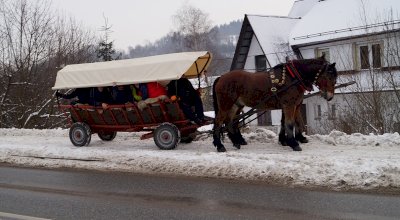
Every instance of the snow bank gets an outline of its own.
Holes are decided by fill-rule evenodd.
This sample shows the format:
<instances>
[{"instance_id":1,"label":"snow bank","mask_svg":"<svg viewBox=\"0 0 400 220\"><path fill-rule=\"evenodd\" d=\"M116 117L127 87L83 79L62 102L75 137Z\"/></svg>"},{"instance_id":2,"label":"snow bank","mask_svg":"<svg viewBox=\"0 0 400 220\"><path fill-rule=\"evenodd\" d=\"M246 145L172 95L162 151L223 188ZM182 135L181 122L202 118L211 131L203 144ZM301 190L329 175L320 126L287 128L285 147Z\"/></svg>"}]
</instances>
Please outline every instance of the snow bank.
<instances>
[{"instance_id":1,"label":"snow bank","mask_svg":"<svg viewBox=\"0 0 400 220\"><path fill-rule=\"evenodd\" d=\"M207 135L198 136L198 140L188 144L181 144L174 150L168 151L158 150L152 139L146 140L139 140L141 133L118 133L117 138L111 142L105 142L100 140L97 135L93 135L91 144L87 147L78 148L71 144L68 137L68 130L57 129L53 130L0 129L0 162L26 166L56 168L60 167L119 171L152 174L164 174L262 181L268 183L285 184L293 186L309 186L326 187L338 189L350 189L400 188L400 137L399 133L379 135L346 134L338 131L333 131L328 135L314 135L308 137L311 142L302 145L303 152L294 152L288 147L283 147L277 143L277 135L272 131L259 127L249 129L244 135L249 144L238 150L233 147L229 140L224 140L228 153L217 153L212 144L212 139Z\"/></svg>"}]
</instances>

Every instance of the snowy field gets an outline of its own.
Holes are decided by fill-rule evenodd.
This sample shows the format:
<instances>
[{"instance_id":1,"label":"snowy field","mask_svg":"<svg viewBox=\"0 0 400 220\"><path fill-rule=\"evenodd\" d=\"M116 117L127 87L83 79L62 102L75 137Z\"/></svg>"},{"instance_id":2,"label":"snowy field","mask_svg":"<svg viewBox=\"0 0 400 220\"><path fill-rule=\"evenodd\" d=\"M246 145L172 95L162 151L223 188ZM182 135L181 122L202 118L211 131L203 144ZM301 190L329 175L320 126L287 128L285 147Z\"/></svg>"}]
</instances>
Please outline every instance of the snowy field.
<instances>
[{"instance_id":1,"label":"snowy field","mask_svg":"<svg viewBox=\"0 0 400 220\"><path fill-rule=\"evenodd\" d=\"M164 174L262 181L266 183L283 184L291 186L326 187L333 189L388 189L400 191L400 137L399 133L379 135L363 135L359 134L347 135L341 132L334 131L327 135L317 135L309 136L310 143L301 145L303 152L294 152L288 147L283 147L277 143L277 136L274 132L258 127L253 127L243 135L250 143L239 150L235 149L229 141L224 141L228 152L218 154L213 146L211 137L205 135L190 144L180 144L175 150L165 151L158 149L152 139L144 140L139 139L141 133L118 133L116 139L111 142L103 142L94 134L91 143L88 147L74 147L71 143L68 136L68 130L35 130L13 129L0 129L0 162L8 163L25 166L55 168L65 167L107 171L118 171L151 174Z\"/></svg>"}]
</instances>

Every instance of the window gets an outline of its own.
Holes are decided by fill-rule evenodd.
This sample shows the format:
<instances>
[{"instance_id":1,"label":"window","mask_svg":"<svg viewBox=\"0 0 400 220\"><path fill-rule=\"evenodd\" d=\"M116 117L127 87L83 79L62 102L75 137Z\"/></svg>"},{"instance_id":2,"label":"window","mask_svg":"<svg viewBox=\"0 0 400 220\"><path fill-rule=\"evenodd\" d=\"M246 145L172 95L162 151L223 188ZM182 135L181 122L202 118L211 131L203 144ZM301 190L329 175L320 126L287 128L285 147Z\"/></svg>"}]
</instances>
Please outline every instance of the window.
<instances>
[{"instance_id":1,"label":"window","mask_svg":"<svg viewBox=\"0 0 400 220\"><path fill-rule=\"evenodd\" d=\"M321 105L315 105L314 107L315 115L315 119L321 119L322 114L321 109Z\"/></svg>"},{"instance_id":2,"label":"window","mask_svg":"<svg viewBox=\"0 0 400 220\"><path fill-rule=\"evenodd\" d=\"M317 57L322 57L320 56L325 55L325 59L329 62L330 62L330 53L329 48L324 48L322 49L317 49L317 54L316 52Z\"/></svg>"},{"instance_id":3,"label":"window","mask_svg":"<svg viewBox=\"0 0 400 220\"><path fill-rule=\"evenodd\" d=\"M334 119L336 116L336 105L333 104L331 107L331 115Z\"/></svg>"},{"instance_id":4,"label":"window","mask_svg":"<svg viewBox=\"0 0 400 220\"><path fill-rule=\"evenodd\" d=\"M265 71L267 67L266 64L266 56L264 55L258 55L256 56L255 57L255 61L256 71Z\"/></svg>"},{"instance_id":5,"label":"window","mask_svg":"<svg viewBox=\"0 0 400 220\"><path fill-rule=\"evenodd\" d=\"M329 118L330 119L335 119L336 117L336 112L337 108L336 110L336 105L335 104L331 105L330 113Z\"/></svg>"},{"instance_id":6,"label":"window","mask_svg":"<svg viewBox=\"0 0 400 220\"><path fill-rule=\"evenodd\" d=\"M321 105L317 105L317 116L320 118L322 116L321 109Z\"/></svg>"},{"instance_id":7,"label":"window","mask_svg":"<svg viewBox=\"0 0 400 220\"><path fill-rule=\"evenodd\" d=\"M369 69L370 65L369 61L369 57L368 46L360 46L360 59L361 69Z\"/></svg>"},{"instance_id":8,"label":"window","mask_svg":"<svg viewBox=\"0 0 400 220\"><path fill-rule=\"evenodd\" d=\"M359 54L360 68L363 69L370 69L371 67L371 62L373 68L381 68L382 64L381 59L382 61L381 52L381 44L367 44L369 45L365 45L359 46Z\"/></svg>"},{"instance_id":9,"label":"window","mask_svg":"<svg viewBox=\"0 0 400 220\"><path fill-rule=\"evenodd\" d=\"M375 44L373 45L372 46L372 54L373 64L373 68L380 68L381 66L381 53L380 44Z\"/></svg>"}]
</instances>

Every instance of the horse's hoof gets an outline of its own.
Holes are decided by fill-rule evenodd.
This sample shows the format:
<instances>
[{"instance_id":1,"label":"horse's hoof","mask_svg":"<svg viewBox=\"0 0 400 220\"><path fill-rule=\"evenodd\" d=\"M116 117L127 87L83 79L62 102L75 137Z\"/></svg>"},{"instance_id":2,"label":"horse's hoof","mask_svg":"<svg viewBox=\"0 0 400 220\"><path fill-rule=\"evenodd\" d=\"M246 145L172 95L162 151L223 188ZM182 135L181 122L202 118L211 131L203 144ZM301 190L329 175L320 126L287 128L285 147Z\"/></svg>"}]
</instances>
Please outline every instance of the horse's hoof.
<instances>
[{"instance_id":1,"label":"horse's hoof","mask_svg":"<svg viewBox=\"0 0 400 220\"><path fill-rule=\"evenodd\" d=\"M308 143L309 142L307 138L304 137L304 138L297 140L301 143Z\"/></svg>"},{"instance_id":2,"label":"horse's hoof","mask_svg":"<svg viewBox=\"0 0 400 220\"><path fill-rule=\"evenodd\" d=\"M226 150L224 146L220 147L217 147L217 152L226 152Z\"/></svg>"},{"instance_id":3,"label":"horse's hoof","mask_svg":"<svg viewBox=\"0 0 400 220\"><path fill-rule=\"evenodd\" d=\"M220 142L222 141L215 141L214 139L213 144L214 146L218 148L222 146L223 147L224 147L222 143Z\"/></svg>"},{"instance_id":4,"label":"horse's hoof","mask_svg":"<svg viewBox=\"0 0 400 220\"><path fill-rule=\"evenodd\" d=\"M243 139L242 139L239 144L242 145L247 145L248 143Z\"/></svg>"},{"instance_id":5,"label":"horse's hoof","mask_svg":"<svg viewBox=\"0 0 400 220\"><path fill-rule=\"evenodd\" d=\"M296 135L295 139L299 142L302 143L308 143L309 142L307 138L302 135Z\"/></svg>"},{"instance_id":6,"label":"horse's hoof","mask_svg":"<svg viewBox=\"0 0 400 220\"><path fill-rule=\"evenodd\" d=\"M234 147L238 149L242 148L241 147L241 145L239 144L233 144Z\"/></svg>"},{"instance_id":7,"label":"horse's hoof","mask_svg":"<svg viewBox=\"0 0 400 220\"><path fill-rule=\"evenodd\" d=\"M288 146L287 142L285 141L279 141L279 143L283 146Z\"/></svg>"},{"instance_id":8,"label":"horse's hoof","mask_svg":"<svg viewBox=\"0 0 400 220\"><path fill-rule=\"evenodd\" d=\"M302 148L298 145L296 146L294 146L292 147L293 151L302 151Z\"/></svg>"}]
</instances>

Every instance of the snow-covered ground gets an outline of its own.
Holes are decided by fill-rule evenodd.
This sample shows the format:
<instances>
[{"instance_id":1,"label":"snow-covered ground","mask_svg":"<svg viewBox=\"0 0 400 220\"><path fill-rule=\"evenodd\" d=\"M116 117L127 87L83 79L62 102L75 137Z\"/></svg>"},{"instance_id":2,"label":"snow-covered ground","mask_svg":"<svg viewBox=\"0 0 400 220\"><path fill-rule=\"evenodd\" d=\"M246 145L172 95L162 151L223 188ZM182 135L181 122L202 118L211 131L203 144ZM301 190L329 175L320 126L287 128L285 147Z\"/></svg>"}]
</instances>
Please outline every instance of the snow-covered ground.
<instances>
[{"instance_id":1,"label":"snow-covered ground","mask_svg":"<svg viewBox=\"0 0 400 220\"><path fill-rule=\"evenodd\" d=\"M229 140L224 141L228 152L218 154L213 146L211 137L205 135L190 144L180 144L176 149L168 151L158 149L152 139L144 140L138 139L142 133L119 133L113 142L103 142L94 134L91 143L88 147L74 147L68 137L68 130L59 129L55 130L0 129L0 162L26 166L56 168L61 167L120 171L153 174L163 174L250 180L281 184L323 187L338 189L365 189L388 188L400 191L400 137L399 133L379 135L365 135L357 134L349 135L335 130L328 135L315 135L309 136L310 143L302 144L303 152L294 152L288 147L283 147L277 143L277 136L274 132L258 127L253 127L243 134L250 144L239 150L233 148Z\"/></svg>"}]
</instances>

